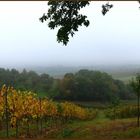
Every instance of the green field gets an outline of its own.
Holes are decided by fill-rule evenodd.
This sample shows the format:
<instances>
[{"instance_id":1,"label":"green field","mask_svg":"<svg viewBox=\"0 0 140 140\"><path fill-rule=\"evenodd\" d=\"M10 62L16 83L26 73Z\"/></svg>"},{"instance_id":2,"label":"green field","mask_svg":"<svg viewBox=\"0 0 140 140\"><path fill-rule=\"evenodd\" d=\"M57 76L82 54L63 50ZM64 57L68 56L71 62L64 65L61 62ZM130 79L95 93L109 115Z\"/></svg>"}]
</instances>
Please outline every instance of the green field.
<instances>
[{"instance_id":1,"label":"green field","mask_svg":"<svg viewBox=\"0 0 140 140\"><path fill-rule=\"evenodd\" d=\"M137 118L116 119L114 120L108 119L105 115L103 110L101 110L98 115L97 118L89 121L77 121L71 122L67 124L61 129L57 130L52 133L50 133L49 138L57 138L55 139L61 138L83 139L81 138L89 139L93 139L91 138L98 139L103 139L101 138L109 139L107 138L111 139L136 138L140 138L140 128L137 127Z\"/></svg>"},{"instance_id":2,"label":"green field","mask_svg":"<svg viewBox=\"0 0 140 140\"><path fill-rule=\"evenodd\" d=\"M132 78L135 78L135 74L125 74L121 73L123 74L119 73L116 73L112 74L112 77L115 79L117 79L122 81L127 84L127 82L128 84L131 79L132 81Z\"/></svg>"}]
</instances>

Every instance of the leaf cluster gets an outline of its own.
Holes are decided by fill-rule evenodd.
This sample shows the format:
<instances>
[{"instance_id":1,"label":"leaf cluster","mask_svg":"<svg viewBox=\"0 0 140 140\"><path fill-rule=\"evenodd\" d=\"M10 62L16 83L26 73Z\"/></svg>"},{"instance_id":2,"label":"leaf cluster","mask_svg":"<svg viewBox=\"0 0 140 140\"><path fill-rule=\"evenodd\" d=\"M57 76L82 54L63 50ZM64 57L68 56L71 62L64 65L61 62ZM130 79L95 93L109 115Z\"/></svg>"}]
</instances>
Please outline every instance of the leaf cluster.
<instances>
[{"instance_id":1,"label":"leaf cluster","mask_svg":"<svg viewBox=\"0 0 140 140\"><path fill-rule=\"evenodd\" d=\"M104 5L102 5L102 14L104 15L114 6L111 4L107 3Z\"/></svg>"},{"instance_id":2,"label":"leaf cluster","mask_svg":"<svg viewBox=\"0 0 140 140\"><path fill-rule=\"evenodd\" d=\"M69 41L69 36L71 36L73 37L75 31L78 31L79 26L81 26L83 25L87 27L89 24L90 23L88 19L87 21L87 16L84 15L79 13L80 10L87 5L89 5L89 2L87 1L49 1L48 4L51 7L48 10L47 14L43 14L43 15L40 19L41 22L43 22L47 20L49 20L48 27L51 29L53 29L57 27L61 27L58 29L57 36L57 40L60 44L61 41L66 46Z\"/></svg>"}]
</instances>

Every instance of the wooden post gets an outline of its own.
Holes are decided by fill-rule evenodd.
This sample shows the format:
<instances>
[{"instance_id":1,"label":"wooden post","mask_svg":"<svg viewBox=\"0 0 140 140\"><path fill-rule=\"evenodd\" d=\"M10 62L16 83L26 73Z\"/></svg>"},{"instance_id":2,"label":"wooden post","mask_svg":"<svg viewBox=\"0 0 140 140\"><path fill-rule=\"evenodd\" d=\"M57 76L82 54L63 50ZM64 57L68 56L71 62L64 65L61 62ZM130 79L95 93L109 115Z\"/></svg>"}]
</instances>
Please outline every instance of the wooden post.
<instances>
[{"instance_id":1,"label":"wooden post","mask_svg":"<svg viewBox=\"0 0 140 140\"><path fill-rule=\"evenodd\" d=\"M37 114L36 125L36 133L38 136L39 128L39 118Z\"/></svg>"},{"instance_id":2,"label":"wooden post","mask_svg":"<svg viewBox=\"0 0 140 140\"><path fill-rule=\"evenodd\" d=\"M28 117L27 124L27 137L30 137L30 127L29 123L29 119Z\"/></svg>"},{"instance_id":3,"label":"wooden post","mask_svg":"<svg viewBox=\"0 0 140 140\"><path fill-rule=\"evenodd\" d=\"M42 136L42 105L41 98L39 98L40 110L40 132Z\"/></svg>"},{"instance_id":4,"label":"wooden post","mask_svg":"<svg viewBox=\"0 0 140 140\"><path fill-rule=\"evenodd\" d=\"M138 93L138 99L137 103L138 109L138 117L137 124L139 128L140 125L139 121L140 119L140 106L139 108L140 102L140 91L138 91L137 95ZM139 81L139 86L140 88L140 79ZM139 89L139 90L140 90L140 89Z\"/></svg>"},{"instance_id":5,"label":"wooden post","mask_svg":"<svg viewBox=\"0 0 140 140\"><path fill-rule=\"evenodd\" d=\"M9 137L9 127L8 122L9 120L8 107L7 92L6 90L5 95L5 110L6 124L6 136Z\"/></svg>"},{"instance_id":6,"label":"wooden post","mask_svg":"<svg viewBox=\"0 0 140 140\"><path fill-rule=\"evenodd\" d=\"M137 123L139 128L140 123L139 122L140 118L140 114L139 111L140 113L139 102L139 92L138 95L138 120Z\"/></svg>"},{"instance_id":7,"label":"wooden post","mask_svg":"<svg viewBox=\"0 0 140 140\"><path fill-rule=\"evenodd\" d=\"M19 122L17 118L16 119L16 136L18 139L18 126Z\"/></svg>"}]
</instances>

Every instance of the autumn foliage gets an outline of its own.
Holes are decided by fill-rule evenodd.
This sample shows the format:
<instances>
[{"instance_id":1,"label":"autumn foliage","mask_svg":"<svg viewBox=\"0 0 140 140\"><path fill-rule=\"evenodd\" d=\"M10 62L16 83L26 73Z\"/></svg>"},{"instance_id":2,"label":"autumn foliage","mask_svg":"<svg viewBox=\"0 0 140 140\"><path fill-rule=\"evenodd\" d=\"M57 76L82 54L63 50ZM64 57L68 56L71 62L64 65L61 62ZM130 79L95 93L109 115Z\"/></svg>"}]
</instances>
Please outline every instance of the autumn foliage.
<instances>
[{"instance_id":1,"label":"autumn foliage","mask_svg":"<svg viewBox=\"0 0 140 140\"><path fill-rule=\"evenodd\" d=\"M4 119L5 117L5 108L7 107L8 109L8 115L9 121L11 126L16 127L18 121L23 122L21 121L25 121L27 122L30 120L34 120L42 118L54 118L63 120L77 119L82 120L91 119L95 118L97 112L92 110L86 109L72 103L68 102L64 101L66 102L58 103L53 101L47 98L45 98L41 99L36 96L38 95L32 92L16 90L12 87L7 87L4 85L1 90L0 95L0 120ZM7 98L7 105L5 103L5 98Z\"/></svg>"}]
</instances>

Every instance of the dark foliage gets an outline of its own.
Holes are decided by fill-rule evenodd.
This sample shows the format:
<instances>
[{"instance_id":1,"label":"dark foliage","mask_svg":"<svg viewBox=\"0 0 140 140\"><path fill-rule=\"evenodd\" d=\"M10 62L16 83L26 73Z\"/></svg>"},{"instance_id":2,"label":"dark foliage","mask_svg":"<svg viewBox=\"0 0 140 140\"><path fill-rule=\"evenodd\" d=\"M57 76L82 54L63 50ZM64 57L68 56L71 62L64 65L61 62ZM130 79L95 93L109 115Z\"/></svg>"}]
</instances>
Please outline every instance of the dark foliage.
<instances>
[{"instance_id":1,"label":"dark foliage","mask_svg":"<svg viewBox=\"0 0 140 140\"><path fill-rule=\"evenodd\" d=\"M139 128L140 124L140 74L138 73L135 79L136 80L132 79L132 82L131 80L130 84L132 87L137 96L137 113L138 119L137 124Z\"/></svg>"},{"instance_id":2,"label":"dark foliage","mask_svg":"<svg viewBox=\"0 0 140 140\"><path fill-rule=\"evenodd\" d=\"M129 99L134 97L132 92L128 86L124 85L124 83L118 80L114 80L111 76L106 73L103 73L98 71L80 70L80 71L74 74L71 73L67 73L64 77L64 78L58 81L57 93L55 96L53 93L53 98L56 99L72 100L91 101L101 101L103 102L110 101L116 98L123 99Z\"/></svg>"},{"instance_id":3,"label":"dark foliage","mask_svg":"<svg viewBox=\"0 0 140 140\"><path fill-rule=\"evenodd\" d=\"M74 32L78 31L79 26L81 26L83 25L87 27L89 24L89 20L87 20L87 16L83 15L79 13L80 9L81 9L86 6L90 4L89 3L88 1L49 1L48 4L50 7L47 14L43 14L43 15L40 19L41 22L43 22L47 20L49 21L48 26L51 29L55 29L53 28L61 27L58 29L57 36L57 40L60 44L61 41L66 46L69 41L69 36L73 36L75 34Z\"/></svg>"},{"instance_id":4,"label":"dark foliage","mask_svg":"<svg viewBox=\"0 0 140 140\"><path fill-rule=\"evenodd\" d=\"M114 6L111 4L107 3L104 5L102 5L102 14L104 15Z\"/></svg>"},{"instance_id":5,"label":"dark foliage","mask_svg":"<svg viewBox=\"0 0 140 140\"><path fill-rule=\"evenodd\" d=\"M48 26L50 29L54 29L58 27L61 27L58 29L57 36L57 40L60 44L61 41L66 46L69 41L69 36L73 36L74 35L76 31L78 31L79 26L81 26L83 25L87 27L90 23L88 19L87 21L87 16L85 15L80 14L79 11L83 8L90 4L90 2L88 1L49 1L48 4L49 8L47 13L46 14L44 13L42 17L40 19L41 22L48 21ZM111 4L107 3L103 5L102 6L102 14L104 15L114 6Z\"/></svg>"},{"instance_id":6,"label":"dark foliage","mask_svg":"<svg viewBox=\"0 0 140 140\"><path fill-rule=\"evenodd\" d=\"M13 69L11 70L7 69L7 70L0 68L0 86L3 86L1 85L6 84L8 86L12 86L17 89L24 90L30 90L36 92L46 92L50 89L53 84L53 78L51 77L47 74L43 74L39 75L33 71L30 71L28 72L24 69L20 74L17 70Z\"/></svg>"},{"instance_id":7,"label":"dark foliage","mask_svg":"<svg viewBox=\"0 0 140 140\"><path fill-rule=\"evenodd\" d=\"M24 90L29 90L49 96L50 98L62 100L67 100L88 101L99 101L103 102L110 101L114 101L114 99L130 99L135 96L133 96L131 89L129 86L124 85L124 83L118 80L114 80L111 76L106 73L98 71L82 70L81 70L74 74L72 73L68 73L61 79L55 79L47 74L43 74L39 75L36 72L32 71L27 72L25 69L21 72L16 71L18 70L13 69L11 70L7 69L7 70L0 68L0 85L1 87L4 83L8 86L12 86L17 89Z\"/></svg>"}]
</instances>

